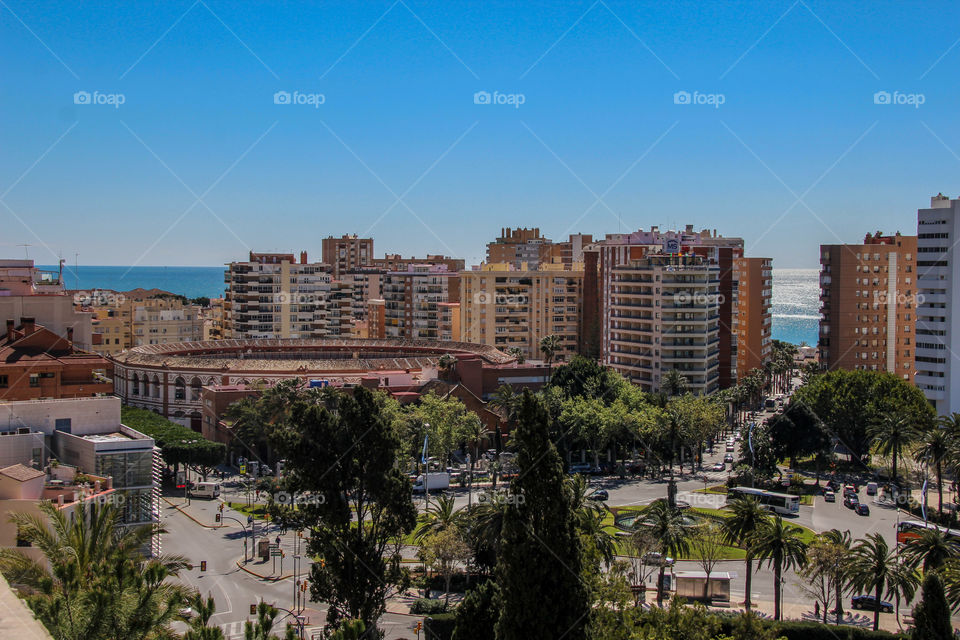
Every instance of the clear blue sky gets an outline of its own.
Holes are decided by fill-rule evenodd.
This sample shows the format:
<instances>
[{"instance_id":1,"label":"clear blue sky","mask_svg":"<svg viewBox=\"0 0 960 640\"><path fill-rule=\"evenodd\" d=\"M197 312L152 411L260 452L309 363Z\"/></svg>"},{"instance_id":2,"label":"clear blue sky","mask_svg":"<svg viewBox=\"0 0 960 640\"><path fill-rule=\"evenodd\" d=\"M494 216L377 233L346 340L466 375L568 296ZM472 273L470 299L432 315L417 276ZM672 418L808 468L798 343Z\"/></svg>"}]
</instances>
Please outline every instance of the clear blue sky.
<instances>
[{"instance_id":1,"label":"clear blue sky","mask_svg":"<svg viewBox=\"0 0 960 640\"><path fill-rule=\"evenodd\" d=\"M26 242L38 263L53 262L50 250L82 264L216 265L254 250L307 250L319 258L320 238L350 232L373 235L377 253L453 253L476 263L502 226L537 226L555 240L570 232L605 233L688 223L745 237L750 254L772 256L779 267L815 267L820 242L858 241L867 230L915 232L915 211L937 193L960 195L960 47L957 43L960 5L943 2L845 2L774 0L750 2L403 2L283 3L174 0L156 3L4 1L0 11L0 255L21 256ZM523 105L474 104L477 91L523 94ZM324 95L322 106L273 103L276 91ZM723 105L674 104L677 91L722 94ZM921 106L873 103L879 90L922 95ZM124 105L73 103L77 91L122 94Z\"/></svg>"}]
</instances>

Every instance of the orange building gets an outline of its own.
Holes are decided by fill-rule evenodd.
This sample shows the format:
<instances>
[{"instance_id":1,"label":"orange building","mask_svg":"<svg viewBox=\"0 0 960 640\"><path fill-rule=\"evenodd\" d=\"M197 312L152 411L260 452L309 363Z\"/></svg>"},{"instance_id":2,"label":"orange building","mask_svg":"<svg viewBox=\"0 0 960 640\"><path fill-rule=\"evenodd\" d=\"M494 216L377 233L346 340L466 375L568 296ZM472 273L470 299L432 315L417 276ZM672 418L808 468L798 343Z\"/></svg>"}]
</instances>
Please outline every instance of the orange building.
<instances>
[{"instance_id":1,"label":"orange building","mask_svg":"<svg viewBox=\"0 0 960 640\"><path fill-rule=\"evenodd\" d=\"M820 363L828 369L867 370L888 371L912 382L914 374L914 331L916 319L917 283L916 266L917 236L884 236L878 232L874 235L867 234L862 244L836 245L821 245L820 252L821 273L820 277L821 307L819 346Z\"/></svg>"},{"instance_id":2,"label":"orange building","mask_svg":"<svg viewBox=\"0 0 960 640\"><path fill-rule=\"evenodd\" d=\"M734 261L734 278L736 282L736 300L734 305L733 332L734 339L733 350L734 356L732 360L736 363L736 379L741 379L754 369L763 367L770 359L772 348L771 330L772 326L771 308L772 286L772 262L771 258L747 257L736 257Z\"/></svg>"},{"instance_id":3,"label":"orange building","mask_svg":"<svg viewBox=\"0 0 960 640\"><path fill-rule=\"evenodd\" d=\"M51 399L74 398L113 393L113 384L109 377L112 370L110 362L101 355L76 350L70 339L61 337L40 325L32 318L23 317L19 328L11 318L6 321L6 332L0 340L0 400L7 401L30 400L44 398ZM68 329L68 336L73 333Z\"/></svg>"}]
</instances>

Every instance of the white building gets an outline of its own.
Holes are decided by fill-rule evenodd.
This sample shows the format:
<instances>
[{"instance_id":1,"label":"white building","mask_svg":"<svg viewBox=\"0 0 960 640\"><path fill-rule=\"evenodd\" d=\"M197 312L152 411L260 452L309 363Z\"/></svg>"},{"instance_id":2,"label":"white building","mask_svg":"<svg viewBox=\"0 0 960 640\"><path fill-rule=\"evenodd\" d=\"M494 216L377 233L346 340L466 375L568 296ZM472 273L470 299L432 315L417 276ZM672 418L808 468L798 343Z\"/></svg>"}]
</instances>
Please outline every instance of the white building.
<instances>
[{"instance_id":1,"label":"white building","mask_svg":"<svg viewBox=\"0 0 960 640\"><path fill-rule=\"evenodd\" d=\"M960 338L960 316L954 308L954 298L957 293L956 287L960 280L960 262L954 258L954 248L960 239L960 199L952 199L939 194L931 199L930 209L918 209L918 236L917 263L919 294L923 297L917 299L916 341L915 356L916 367L915 382L934 406L938 415L947 415L960 410L960 370L957 377L953 376L953 368L959 358L956 350L960 345L954 338Z\"/></svg>"}]
</instances>

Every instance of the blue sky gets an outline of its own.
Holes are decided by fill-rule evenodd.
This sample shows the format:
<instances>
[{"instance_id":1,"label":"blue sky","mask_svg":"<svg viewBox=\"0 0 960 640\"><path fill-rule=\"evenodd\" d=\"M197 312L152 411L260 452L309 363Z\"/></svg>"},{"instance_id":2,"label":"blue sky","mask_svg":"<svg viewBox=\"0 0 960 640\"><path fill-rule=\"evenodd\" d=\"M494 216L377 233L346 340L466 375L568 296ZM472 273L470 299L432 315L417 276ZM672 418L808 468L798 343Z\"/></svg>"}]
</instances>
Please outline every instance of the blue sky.
<instances>
[{"instance_id":1,"label":"blue sky","mask_svg":"<svg viewBox=\"0 0 960 640\"><path fill-rule=\"evenodd\" d=\"M502 226L538 226L550 238L692 224L745 238L749 254L772 256L779 267L814 267L820 243L859 241L867 230L915 232L915 212L937 193L960 195L960 139L957 24L960 5L937 2L842 2L775 0L752 2L458 2L229 3L216 0L136 3L3 1L0 17L0 255L20 256L25 242L37 263L50 263L54 253L86 264L217 265L253 250L307 250L319 258L321 237L355 232L374 236L376 253L451 253L476 263ZM275 104L278 90L295 95L318 104ZM523 104L475 104L478 91ZM109 102L121 95L124 104L75 104L74 93ZM681 90L708 104L675 104L674 95ZM924 104L874 104L877 90L897 100Z\"/></svg>"}]
</instances>

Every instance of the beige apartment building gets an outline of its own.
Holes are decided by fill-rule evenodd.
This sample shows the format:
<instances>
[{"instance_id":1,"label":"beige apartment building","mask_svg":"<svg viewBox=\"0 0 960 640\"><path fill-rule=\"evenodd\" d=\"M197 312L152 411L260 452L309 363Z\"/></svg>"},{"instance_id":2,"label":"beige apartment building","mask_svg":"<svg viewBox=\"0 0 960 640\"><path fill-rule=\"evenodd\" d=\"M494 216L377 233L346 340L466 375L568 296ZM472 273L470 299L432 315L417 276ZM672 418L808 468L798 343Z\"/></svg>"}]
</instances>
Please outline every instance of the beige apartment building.
<instances>
[{"instance_id":1,"label":"beige apartment building","mask_svg":"<svg viewBox=\"0 0 960 640\"><path fill-rule=\"evenodd\" d=\"M440 264L445 265L449 271L462 271L465 267L465 263L464 259L450 257L437 254L429 254L424 258L412 257L408 258L404 258L399 254L385 254L384 258L374 258L372 262L372 267L386 271L406 271L411 265L434 264Z\"/></svg>"},{"instance_id":2,"label":"beige apartment building","mask_svg":"<svg viewBox=\"0 0 960 640\"><path fill-rule=\"evenodd\" d=\"M93 331L94 350L105 355L114 355L136 346L201 340L204 336L204 324L201 314L202 306L185 303L180 299L172 296L156 297L145 297L134 292L93 291L85 308L94 312Z\"/></svg>"},{"instance_id":3,"label":"beige apartment building","mask_svg":"<svg viewBox=\"0 0 960 640\"><path fill-rule=\"evenodd\" d=\"M93 314L77 309L74 302L75 297L68 294L63 283L62 265L60 271L47 271L38 269L30 259L0 260L0 320L18 320L24 317L29 317L61 337L69 338L78 349L89 350L93 349L92 324Z\"/></svg>"},{"instance_id":4,"label":"beige apartment building","mask_svg":"<svg viewBox=\"0 0 960 640\"><path fill-rule=\"evenodd\" d=\"M604 308L610 319L604 327L604 342L609 345L603 354L603 361L646 391L661 392L663 376L670 370L677 370L687 379L688 387L694 393L709 393L719 389L719 267L703 256L670 254L653 254L612 266L609 275L609 297Z\"/></svg>"},{"instance_id":5,"label":"beige apartment building","mask_svg":"<svg viewBox=\"0 0 960 640\"><path fill-rule=\"evenodd\" d=\"M373 238L360 238L355 234L351 235L346 234L338 238L332 236L322 239L322 262L329 266L333 279L339 279L343 272L354 269L371 266L373 259Z\"/></svg>"},{"instance_id":6,"label":"beige apartment building","mask_svg":"<svg viewBox=\"0 0 960 640\"><path fill-rule=\"evenodd\" d=\"M571 234L568 240L555 243L550 239L540 236L540 228L502 228L500 236L486 246L486 264L510 264L517 268L535 268L540 264L560 263L570 270L575 264L583 263L583 248L593 242L593 235Z\"/></svg>"},{"instance_id":7,"label":"beige apartment building","mask_svg":"<svg viewBox=\"0 0 960 640\"><path fill-rule=\"evenodd\" d=\"M522 350L527 359L541 359L539 344L542 338L551 335L558 336L560 348L556 355L556 360L565 360L577 352L583 281L583 265L577 262L570 269L560 263L532 265L522 264L519 269L510 263L483 264L475 270L461 272L460 335L462 341L490 345L505 350L515 347Z\"/></svg>"},{"instance_id":8,"label":"beige apartment building","mask_svg":"<svg viewBox=\"0 0 960 640\"><path fill-rule=\"evenodd\" d=\"M772 289L772 259L756 257L738 257L733 259L734 281L734 309L732 345L732 361L735 365L735 379L740 380L754 369L761 368L769 361L772 351L772 318L771 311Z\"/></svg>"},{"instance_id":9,"label":"beige apartment building","mask_svg":"<svg viewBox=\"0 0 960 640\"><path fill-rule=\"evenodd\" d=\"M423 339L440 340L440 303L459 302L460 295L459 273L447 270L446 265L411 265L407 270L387 273L383 276L383 287L385 338Z\"/></svg>"},{"instance_id":10,"label":"beige apartment building","mask_svg":"<svg viewBox=\"0 0 960 640\"><path fill-rule=\"evenodd\" d=\"M917 303L917 236L884 236L879 232L873 235L867 234L862 244L820 245L820 290L821 312L819 346L820 363L828 369L876 370L894 373L906 380L913 381L915 366L914 358Z\"/></svg>"},{"instance_id":11,"label":"beige apartment building","mask_svg":"<svg viewBox=\"0 0 960 640\"><path fill-rule=\"evenodd\" d=\"M202 331L203 333L202 340L206 341L223 339L224 305L224 298L214 298L210 300L210 306L201 310L201 317L203 325Z\"/></svg>"},{"instance_id":12,"label":"beige apartment building","mask_svg":"<svg viewBox=\"0 0 960 640\"><path fill-rule=\"evenodd\" d=\"M293 254L271 254L250 252L249 261L228 263L225 274L226 290L224 301L223 335L228 339L283 338L312 338L327 336L327 322L326 311L331 279L326 263L309 263L306 252L301 252L299 263Z\"/></svg>"}]
</instances>

